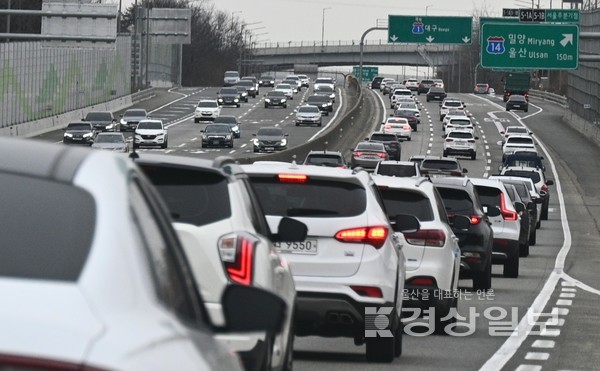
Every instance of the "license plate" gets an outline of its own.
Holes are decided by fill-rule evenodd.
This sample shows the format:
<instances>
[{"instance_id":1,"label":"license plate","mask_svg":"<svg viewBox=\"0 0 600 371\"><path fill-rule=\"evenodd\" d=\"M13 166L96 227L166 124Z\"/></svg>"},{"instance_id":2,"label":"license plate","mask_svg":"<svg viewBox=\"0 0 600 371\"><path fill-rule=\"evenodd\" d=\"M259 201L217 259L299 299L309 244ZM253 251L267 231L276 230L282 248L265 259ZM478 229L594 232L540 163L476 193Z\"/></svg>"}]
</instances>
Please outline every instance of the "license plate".
<instances>
[{"instance_id":1,"label":"license plate","mask_svg":"<svg viewBox=\"0 0 600 371\"><path fill-rule=\"evenodd\" d=\"M520 105L513 105L513 107L520 107Z\"/></svg>"},{"instance_id":2,"label":"license plate","mask_svg":"<svg viewBox=\"0 0 600 371\"><path fill-rule=\"evenodd\" d=\"M318 248L318 243L316 239L309 239L302 242L277 242L274 244L278 251L281 253L304 254L313 255L317 254Z\"/></svg>"},{"instance_id":3,"label":"license plate","mask_svg":"<svg viewBox=\"0 0 600 371\"><path fill-rule=\"evenodd\" d=\"M211 143L214 145L218 145L219 143L219 141L212 141Z\"/></svg>"},{"instance_id":4,"label":"license plate","mask_svg":"<svg viewBox=\"0 0 600 371\"><path fill-rule=\"evenodd\" d=\"M73 138L73 140L80 141L78 140L82 140L82 138Z\"/></svg>"},{"instance_id":5,"label":"license plate","mask_svg":"<svg viewBox=\"0 0 600 371\"><path fill-rule=\"evenodd\" d=\"M265 151L274 151L274 147L265 147Z\"/></svg>"}]
</instances>

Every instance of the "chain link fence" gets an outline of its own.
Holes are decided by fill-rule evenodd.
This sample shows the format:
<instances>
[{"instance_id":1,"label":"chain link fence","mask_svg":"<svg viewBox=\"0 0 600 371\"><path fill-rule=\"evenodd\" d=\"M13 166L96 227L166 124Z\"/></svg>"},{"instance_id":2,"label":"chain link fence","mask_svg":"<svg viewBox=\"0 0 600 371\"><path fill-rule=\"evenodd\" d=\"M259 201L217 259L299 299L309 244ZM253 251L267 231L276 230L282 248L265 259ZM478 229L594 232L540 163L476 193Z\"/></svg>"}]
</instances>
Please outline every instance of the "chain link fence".
<instances>
[{"instance_id":1,"label":"chain link fence","mask_svg":"<svg viewBox=\"0 0 600 371\"><path fill-rule=\"evenodd\" d=\"M28 42L12 42L0 44L0 128L53 116L118 98L131 93L131 36L119 36L113 48L46 47L45 41Z\"/></svg>"}]
</instances>

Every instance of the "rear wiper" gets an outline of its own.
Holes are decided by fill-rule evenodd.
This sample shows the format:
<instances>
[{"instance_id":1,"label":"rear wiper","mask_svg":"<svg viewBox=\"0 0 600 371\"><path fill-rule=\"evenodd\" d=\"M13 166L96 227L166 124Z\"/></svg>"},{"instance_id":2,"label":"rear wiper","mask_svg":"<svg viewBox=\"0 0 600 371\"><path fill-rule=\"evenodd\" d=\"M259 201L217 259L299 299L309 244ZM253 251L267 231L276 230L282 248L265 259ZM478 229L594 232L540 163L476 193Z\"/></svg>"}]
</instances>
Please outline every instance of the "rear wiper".
<instances>
[{"instance_id":1,"label":"rear wiper","mask_svg":"<svg viewBox=\"0 0 600 371\"><path fill-rule=\"evenodd\" d=\"M287 215L290 216L298 216L319 215L338 215L339 213L335 211L328 210L322 209L300 208L289 208L291 209L287 209Z\"/></svg>"}]
</instances>

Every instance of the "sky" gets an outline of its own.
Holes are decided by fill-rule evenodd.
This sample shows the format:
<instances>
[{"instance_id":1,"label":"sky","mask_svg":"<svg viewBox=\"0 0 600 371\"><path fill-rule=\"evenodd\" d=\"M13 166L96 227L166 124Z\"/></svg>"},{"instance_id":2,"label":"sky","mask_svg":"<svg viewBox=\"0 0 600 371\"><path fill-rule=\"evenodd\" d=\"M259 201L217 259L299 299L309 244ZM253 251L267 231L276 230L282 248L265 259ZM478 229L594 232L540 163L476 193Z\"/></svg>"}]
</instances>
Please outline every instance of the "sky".
<instances>
[{"instance_id":1,"label":"sky","mask_svg":"<svg viewBox=\"0 0 600 371\"><path fill-rule=\"evenodd\" d=\"M531 0L203 0L213 4L215 8L228 13L247 24L254 34L253 41L272 42L294 42L307 41L311 43L315 41L320 42L322 36L331 42L359 40L363 32L371 27L380 26L382 21L387 25L387 15L426 15L445 16L470 16L484 13L488 16L502 16L502 8L519 8L531 6ZM541 8L550 8L551 2L553 8L561 8L562 0L533 0L535 5L539 4ZM366 39L386 41L388 34L384 31L370 32ZM123 0L123 9L135 0ZM118 2L118 0L109 0L109 2Z\"/></svg>"}]
</instances>

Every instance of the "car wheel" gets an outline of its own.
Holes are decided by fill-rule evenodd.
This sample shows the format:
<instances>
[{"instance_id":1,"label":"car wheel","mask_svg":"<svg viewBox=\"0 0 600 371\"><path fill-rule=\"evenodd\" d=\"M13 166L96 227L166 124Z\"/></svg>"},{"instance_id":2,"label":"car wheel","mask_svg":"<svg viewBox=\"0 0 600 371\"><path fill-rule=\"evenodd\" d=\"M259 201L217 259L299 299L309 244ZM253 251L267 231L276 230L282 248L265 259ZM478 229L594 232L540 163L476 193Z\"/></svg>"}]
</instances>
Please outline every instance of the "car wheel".
<instances>
[{"instance_id":1,"label":"car wheel","mask_svg":"<svg viewBox=\"0 0 600 371\"><path fill-rule=\"evenodd\" d=\"M479 272L473 272L473 290L488 290L492 288L491 281L491 257L489 257L488 265L483 271Z\"/></svg>"},{"instance_id":2,"label":"car wheel","mask_svg":"<svg viewBox=\"0 0 600 371\"><path fill-rule=\"evenodd\" d=\"M443 153L443 157L448 157L448 151L445 151L444 149Z\"/></svg>"},{"instance_id":3,"label":"car wheel","mask_svg":"<svg viewBox=\"0 0 600 371\"><path fill-rule=\"evenodd\" d=\"M456 309L458 304L458 298L455 298L450 295L448 295L452 298L438 300L436 301L435 310L435 326L434 331L436 334L443 335L448 333L445 330L446 326L457 322L457 318L453 315L446 319L441 320L451 314L452 308ZM442 291L441 295L445 296Z\"/></svg>"},{"instance_id":4,"label":"car wheel","mask_svg":"<svg viewBox=\"0 0 600 371\"><path fill-rule=\"evenodd\" d=\"M548 213L549 205L549 201L544 201L542 205L541 218L539 219L544 220L548 220Z\"/></svg>"},{"instance_id":5,"label":"car wheel","mask_svg":"<svg viewBox=\"0 0 600 371\"><path fill-rule=\"evenodd\" d=\"M394 356L399 358L402 354L403 346L402 342L404 330L402 323L400 318L398 318L398 324L396 328L395 336L394 351Z\"/></svg>"},{"instance_id":6,"label":"car wheel","mask_svg":"<svg viewBox=\"0 0 600 371\"><path fill-rule=\"evenodd\" d=\"M535 246L536 244L537 235L537 231L534 229L533 228L533 233L530 233L530 235L528 241L529 246Z\"/></svg>"},{"instance_id":7,"label":"car wheel","mask_svg":"<svg viewBox=\"0 0 600 371\"><path fill-rule=\"evenodd\" d=\"M529 241L528 241L524 244L520 244L519 247L519 256L522 257L528 257L529 255Z\"/></svg>"},{"instance_id":8,"label":"car wheel","mask_svg":"<svg viewBox=\"0 0 600 371\"><path fill-rule=\"evenodd\" d=\"M166 149L168 147L168 143L166 140L161 146L162 149Z\"/></svg>"},{"instance_id":9,"label":"car wheel","mask_svg":"<svg viewBox=\"0 0 600 371\"><path fill-rule=\"evenodd\" d=\"M395 348L395 337L378 337L376 338L370 338L366 339L366 357L368 362L388 363L392 362L395 356L396 349Z\"/></svg>"},{"instance_id":10,"label":"car wheel","mask_svg":"<svg viewBox=\"0 0 600 371\"><path fill-rule=\"evenodd\" d=\"M410 141L411 141L411 137L408 137L407 140Z\"/></svg>"},{"instance_id":11,"label":"car wheel","mask_svg":"<svg viewBox=\"0 0 600 371\"><path fill-rule=\"evenodd\" d=\"M322 122L319 122L318 125L318 127L321 127L322 126Z\"/></svg>"},{"instance_id":12,"label":"car wheel","mask_svg":"<svg viewBox=\"0 0 600 371\"><path fill-rule=\"evenodd\" d=\"M202 143L201 146L201 148L206 148L206 144Z\"/></svg>"},{"instance_id":13,"label":"car wheel","mask_svg":"<svg viewBox=\"0 0 600 371\"><path fill-rule=\"evenodd\" d=\"M234 146L233 140L229 145L228 147L231 148L235 147Z\"/></svg>"},{"instance_id":14,"label":"car wheel","mask_svg":"<svg viewBox=\"0 0 600 371\"><path fill-rule=\"evenodd\" d=\"M528 112L528 109L525 109L524 112Z\"/></svg>"},{"instance_id":15,"label":"car wheel","mask_svg":"<svg viewBox=\"0 0 600 371\"><path fill-rule=\"evenodd\" d=\"M268 105L266 104L265 103L264 108L268 108Z\"/></svg>"},{"instance_id":16,"label":"car wheel","mask_svg":"<svg viewBox=\"0 0 600 371\"><path fill-rule=\"evenodd\" d=\"M503 272L503 276L507 278L517 278L519 274L519 254L515 252L513 252L513 253L509 255L507 260L504 264Z\"/></svg>"},{"instance_id":17,"label":"car wheel","mask_svg":"<svg viewBox=\"0 0 600 371\"><path fill-rule=\"evenodd\" d=\"M511 110L507 107L506 106L506 111L510 111Z\"/></svg>"},{"instance_id":18,"label":"car wheel","mask_svg":"<svg viewBox=\"0 0 600 371\"><path fill-rule=\"evenodd\" d=\"M471 156L471 160L476 160L476 153L472 153Z\"/></svg>"},{"instance_id":19,"label":"car wheel","mask_svg":"<svg viewBox=\"0 0 600 371\"><path fill-rule=\"evenodd\" d=\"M536 225L536 229L540 229L541 227L541 217L540 220L537 221Z\"/></svg>"},{"instance_id":20,"label":"car wheel","mask_svg":"<svg viewBox=\"0 0 600 371\"><path fill-rule=\"evenodd\" d=\"M287 104L286 103L283 107L285 110L287 108Z\"/></svg>"},{"instance_id":21,"label":"car wheel","mask_svg":"<svg viewBox=\"0 0 600 371\"><path fill-rule=\"evenodd\" d=\"M418 130L418 126L416 125L413 130L413 131L417 132Z\"/></svg>"},{"instance_id":22,"label":"car wheel","mask_svg":"<svg viewBox=\"0 0 600 371\"><path fill-rule=\"evenodd\" d=\"M292 96L288 99L293 100L295 98Z\"/></svg>"},{"instance_id":23,"label":"car wheel","mask_svg":"<svg viewBox=\"0 0 600 371\"><path fill-rule=\"evenodd\" d=\"M239 103L235 106L238 108L242 107L241 106Z\"/></svg>"},{"instance_id":24,"label":"car wheel","mask_svg":"<svg viewBox=\"0 0 600 371\"><path fill-rule=\"evenodd\" d=\"M430 99L428 98L425 100L428 102L430 102Z\"/></svg>"},{"instance_id":25,"label":"car wheel","mask_svg":"<svg viewBox=\"0 0 600 371\"><path fill-rule=\"evenodd\" d=\"M253 149L254 153L258 153L259 151L259 149L255 148Z\"/></svg>"}]
</instances>

